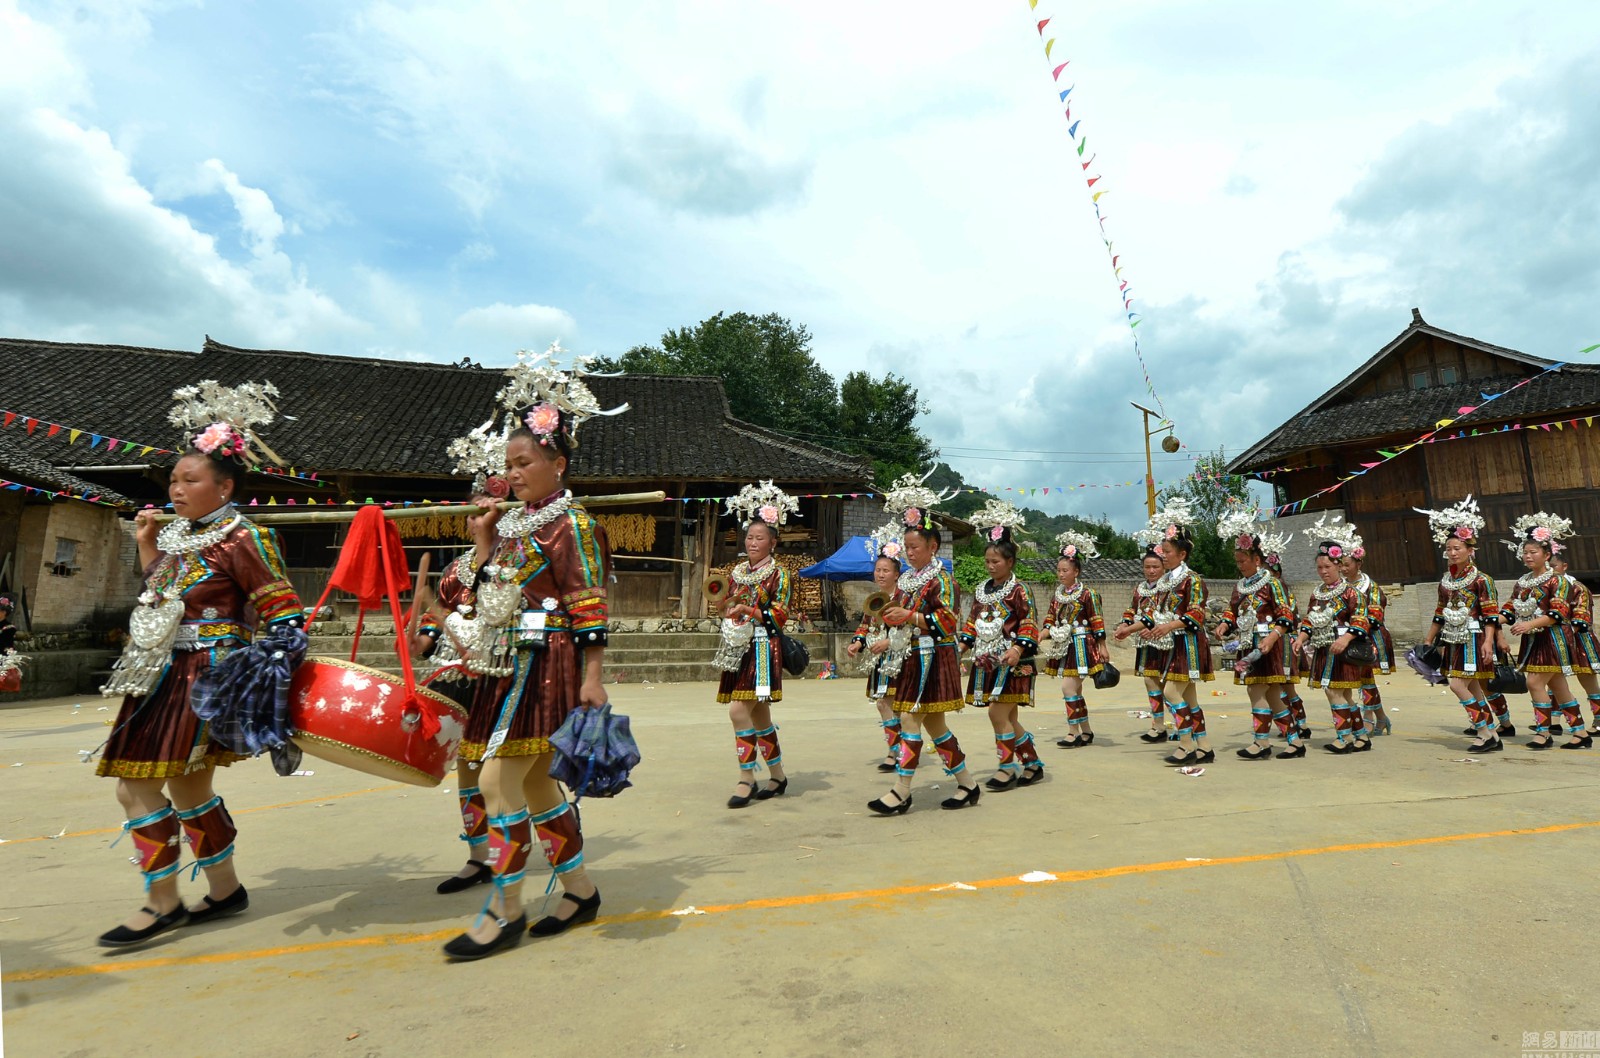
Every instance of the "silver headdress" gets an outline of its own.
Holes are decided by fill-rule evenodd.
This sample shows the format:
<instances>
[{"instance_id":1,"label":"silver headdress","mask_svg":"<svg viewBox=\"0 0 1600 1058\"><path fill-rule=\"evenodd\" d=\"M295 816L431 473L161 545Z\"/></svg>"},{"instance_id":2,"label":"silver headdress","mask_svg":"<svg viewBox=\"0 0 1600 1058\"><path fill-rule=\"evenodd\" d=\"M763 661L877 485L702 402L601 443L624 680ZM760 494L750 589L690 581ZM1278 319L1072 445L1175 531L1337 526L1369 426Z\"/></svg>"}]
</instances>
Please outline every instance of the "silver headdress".
<instances>
[{"instance_id":1,"label":"silver headdress","mask_svg":"<svg viewBox=\"0 0 1600 1058\"><path fill-rule=\"evenodd\" d=\"M915 527L928 528L932 525L931 508L956 495L959 490L953 489L946 492L938 492L925 486L924 482L937 470L937 466L921 476L909 473L895 480L884 493L885 510L891 514L900 516L905 528Z\"/></svg>"},{"instance_id":2,"label":"silver headdress","mask_svg":"<svg viewBox=\"0 0 1600 1058\"><path fill-rule=\"evenodd\" d=\"M983 508L971 515L968 521L981 532L986 541L993 543L1003 541L1025 527L1025 518L1021 511L1008 501L996 498L989 498Z\"/></svg>"},{"instance_id":3,"label":"silver headdress","mask_svg":"<svg viewBox=\"0 0 1600 1058\"><path fill-rule=\"evenodd\" d=\"M1231 504L1219 518L1216 524L1216 531L1220 539L1229 543L1236 549L1247 550L1260 547L1262 543L1261 526L1256 509L1241 503Z\"/></svg>"},{"instance_id":4,"label":"silver headdress","mask_svg":"<svg viewBox=\"0 0 1600 1058\"><path fill-rule=\"evenodd\" d=\"M474 476L474 489L482 489L490 477L503 473L506 466L505 447L512 432L526 427L541 445L550 445L559 434L575 447L578 428L591 417L618 415L630 409L628 403L612 409L602 409L596 397L584 382L589 357L576 357L573 368L562 369L555 358L564 351L556 341L545 352L517 351L517 363L506 371L509 380L495 395L499 409L486 421L450 443L446 452L455 462L455 473Z\"/></svg>"},{"instance_id":5,"label":"silver headdress","mask_svg":"<svg viewBox=\"0 0 1600 1058\"><path fill-rule=\"evenodd\" d=\"M782 491L769 479L756 484L744 486L737 495L726 499L726 513L735 514L746 529L757 520L775 528L784 525L790 517L799 517L798 500Z\"/></svg>"},{"instance_id":6,"label":"silver headdress","mask_svg":"<svg viewBox=\"0 0 1600 1058\"><path fill-rule=\"evenodd\" d=\"M1341 514L1324 514L1317 522L1301 531L1316 547L1319 556L1325 556L1336 561L1344 557L1363 558L1365 554L1362 539L1353 524L1344 521Z\"/></svg>"},{"instance_id":7,"label":"silver headdress","mask_svg":"<svg viewBox=\"0 0 1600 1058\"><path fill-rule=\"evenodd\" d=\"M175 405L168 415L169 422L183 430L183 446L206 454L237 459L247 465L263 463L282 465L282 460L262 439L256 431L273 420L277 410L274 400L280 393L270 382L249 382L233 387L224 386L214 380L206 380L197 384L180 388L172 392Z\"/></svg>"},{"instance_id":8,"label":"silver headdress","mask_svg":"<svg viewBox=\"0 0 1600 1058\"><path fill-rule=\"evenodd\" d=\"M903 551L903 539L905 527L897 521L891 520L873 531L866 543L875 561L879 557L886 556L897 560L901 559Z\"/></svg>"},{"instance_id":9,"label":"silver headdress","mask_svg":"<svg viewBox=\"0 0 1600 1058\"><path fill-rule=\"evenodd\" d=\"M1073 559L1081 569L1084 560L1096 559L1100 557L1094 538L1079 531L1069 529L1061 532L1055 537L1058 548L1058 557Z\"/></svg>"},{"instance_id":10,"label":"silver headdress","mask_svg":"<svg viewBox=\"0 0 1600 1058\"><path fill-rule=\"evenodd\" d=\"M1281 567L1283 555L1292 541L1292 534L1288 534L1273 532L1262 532L1260 536L1260 548L1267 564L1273 567Z\"/></svg>"},{"instance_id":11,"label":"silver headdress","mask_svg":"<svg viewBox=\"0 0 1600 1058\"><path fill-rule=\"evenodd\" d=\"M1476 501L1469 495L1465 500L1453 506L1439 510L1413 509L1427 516L1435 543L1442 545L1452 538L1459 539L1472 546L1485 524Z\"/></svg>"},{"instance_id":12,"label":"silver headdress","mask_svg":"<svg viewBox=\"0 0 1600 1058\"><path fill-rule=\"evenodd\" d=\"M1167 502L1166 507L1156 512L1150 519L1145 530L1136 537L1141 540L1152 539L1153 543L1173 539L1187 539L1197 517L1190 507L1191 500L1183 496L1173 496Z\"/></svg>"},{"instance_id":13,"label":"silver headdress","mask_svg":"<svg viewBox=\"0 0 1600 1058\"><path fill-rule=\"evenodd\" d=\"M1520 553L1523 546L1530 542L1542 544L1549 548L1553 555L1559 548L1559 541L1573 535L1572 520L1543 511L1520 517L1512 525L1513 538L1504 542L1513 553Z\"/></svg>"}]
</instances>

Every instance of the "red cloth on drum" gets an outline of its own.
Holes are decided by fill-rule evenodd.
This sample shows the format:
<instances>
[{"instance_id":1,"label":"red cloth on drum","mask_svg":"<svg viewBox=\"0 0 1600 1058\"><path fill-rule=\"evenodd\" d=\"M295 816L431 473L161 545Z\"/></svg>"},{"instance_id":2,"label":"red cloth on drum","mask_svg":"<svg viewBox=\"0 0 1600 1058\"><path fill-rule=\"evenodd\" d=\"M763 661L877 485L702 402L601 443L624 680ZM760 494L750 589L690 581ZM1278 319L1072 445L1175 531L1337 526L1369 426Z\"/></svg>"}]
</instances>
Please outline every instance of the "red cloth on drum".
<instances>
[{"instance_id":1,"label":"red cloth on drum","mask_svg":"<svg viewBox=\"0 0 1600 1058\"><path fill-rule=\"evenodd\" d=\"M395 525L384 517L381 509L374 504L363 507L355 516L330 579L331 585L356 597L361 609L374 609L383 602L389 583L404 587L410 582L403 544Z\"/></svg>"}]
</instances>

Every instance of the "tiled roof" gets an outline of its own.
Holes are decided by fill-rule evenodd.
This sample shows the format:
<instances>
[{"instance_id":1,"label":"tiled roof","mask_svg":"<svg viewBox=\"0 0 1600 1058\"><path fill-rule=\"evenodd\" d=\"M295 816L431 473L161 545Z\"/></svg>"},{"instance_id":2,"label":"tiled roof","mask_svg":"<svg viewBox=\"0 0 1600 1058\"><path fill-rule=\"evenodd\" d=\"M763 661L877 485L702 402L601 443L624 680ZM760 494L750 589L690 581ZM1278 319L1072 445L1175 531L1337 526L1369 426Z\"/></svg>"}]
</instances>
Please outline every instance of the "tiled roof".
<instances>
[{"instance_id":1,"label":"tiled roof","mask_svg":"<svg viewBox=\"0 0 1600 1058\"><path fill-rule=\"evenodd\" d=\"M1536 376L1534 380L1498 400L1463 423L1463 427L1535 417L1558 415L1569 410L1600 407L1600 367L1569 363L1558 372L1536 375L1555 362L1435 327L1425 322L1415 308L1411 325L1354 371L1229 464L1228 471L1238 474L1269 467L1298 452L1402 434L1421 434L1435 427L1440 419L1456 417L1458 408L1483 404L1483 396L1503 392L1525 377ZM1416 390L1403 390L1342 402L1339 397L1415 338L1430 336L1486 353L1508 366L1526 364L1525 371Z\"/></svg>"},{"instance_id":2,"label":"tiled roof","mask_svg":"<svg viewBox=\"0 0 1600 1058\"><path fill-rule=\"evenodd\" d=\"M57 469L38 457L24 450L12 434L21 428L14 426L10 430L0 431L0 478L58 492L64 491L78 497L88 495L111 504L132 505L133 501L114 491L86 481L67 472Z\"/></svg>"},{"instance_id":3,"label":"tiled roof","mask_svg":"<svg viewBox=\"0 0 1600 1058\"><path fill-rule=\"evenodd\" d=\"M209 377L227 383L269 380L281 391L280 409L295 420L275 423L266 438L290 465L317 471L450 477L447 443L489 417L504 369L230 347L207 338L202 353L0 338L0 388L6 406L76 427L114 432L118 437L172 448L174 430L166 421L173 389ZM624 375L591 380L591 388L606 407L628 401L633 410L614 418L594 418L584 425L569 478L578 481L740 480L758 477L795 482L867 483L871 464L853 456L789 438L731 418L720 379ZM150 461L121 453L95 456L98 462ZM36 441L25 446L38 457L59 457Z\"/></svg>"}]
</instances>

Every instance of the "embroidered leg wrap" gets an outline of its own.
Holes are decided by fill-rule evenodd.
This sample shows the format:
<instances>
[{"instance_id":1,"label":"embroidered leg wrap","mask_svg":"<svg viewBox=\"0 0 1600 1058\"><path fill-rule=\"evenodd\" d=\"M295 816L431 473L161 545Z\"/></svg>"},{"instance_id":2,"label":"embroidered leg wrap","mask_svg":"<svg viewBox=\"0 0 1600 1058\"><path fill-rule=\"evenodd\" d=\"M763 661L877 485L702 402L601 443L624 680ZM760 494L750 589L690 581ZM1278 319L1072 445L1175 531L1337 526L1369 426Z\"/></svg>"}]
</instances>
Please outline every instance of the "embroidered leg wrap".
<instances>
[{"instance_id":1,"label":"embroidered leg wrap","mask_svg":"<svg viewBox=\"0 0 1600 1058\"><path fill-rule=\"evenodd\" d=\"M736 752L741 770L753 770L757 767L758 747L757 732L753 729L736 731Z\"/></svg>"},{"instance_id":2,"label":"embroidered leg wrap","mask_svg":"<svg viewBox=\"0 0 1600 1058\"><path fill-rule=\"evenodd\" d=\"M1368 682L1361 687L1361 708L1366 711L1372 711L1381 706L1381 695L1374 681Z\"/></svg>"},{"instance_id":3,"label":"embroidered leg wrap","mask_svg":"<svg viewBox=\"0 0 1600 1058\"><path fill-rule=\"evenodd\" d=\"M1159 691L1147 691L1148 705L1152 720L1152 726L1162 726L1165 705L1163 692Z\"/></svg>"},{"instance_id":4,"label":"embroidered leg wrap","mask_svg":"<svg viewBox=\"0 0 1600 1058\"><path fill-rule=\"evenodd\" d=\"M1014 750L1017 760L1021 767L1025 769L1043 766L1034 743L1032 732L1023 734L1014 741Z\"/></svg>"},{"instance_id":5,"label":"embroidered leg wrap","mask_svg":"<svg viewBox=\"0 0 1600 1058\"><path fill-rule=\"evenodd\" d=\"M1270 706L1252 707L1253 740L1258 741L1266 741L1270 739L1271 735L1272 722L1274 714ZM1287 711L1280 714L1287 720Z\"/></svg>"},{"instance_id":6,"label":"embroidered leg wrap","mask_svg":"<svg viewBox=\"0 0 1600 1058\"><path fill-rule=\"evenodd\" d=\"M898 718L880 721L889 755L898 756L898 749L900 741L902 728Z\"/></svg>"},{"instance_id":7,"label":"embroidered leg wrap","mask_svg":"<svg viewBox=\"0 0 1600 1058\"><path fill-rule=\"evenodd\" d=\"M1582 737L1586 732L1580 704L1574 699L1557 707L1561 713L1564 720L1571 734Z\"/></svg>"},{"instance_id":8,"label":"embroidered leg wrap","mask_svg":"<svg viewBox=\"0 0 1600 1058\"><path fill-rule=\"evenodd\" d=\"M170 803L163 808L123 824L123 834L132 834L137 854L129 858L143 873L147 891L154 882L170 877L178 870L180 855L180 823Z\"/></svg>"},{"instance_id":9,"label":"embroidered leg wrap","mask_svg":"<svg viewBox=\"0 0 1600 1058\"><path fill-rule=\"evenodd\" d=\"M1197 705L1189 709L1191 734L1197 739L1206 735L1206 723L1204 709Z\"/></svg>"},{"instance_id":10,"label":"embroidered leg wrap","mask_svg":"<svg viewBox=\"0 0 1600 1058\"><path fill-rule=\"evenodd\" d=\"M1067 715L1067 722L1071 725L1080 725L1088 721L1087 709L1084 698L1080 696L1064 697L1064 703Z\"/></svg>"},{"instance_id":11,"label":"embroidered leg wrap","mask_svg":"<svg viewBox=\"0 0 1600 1058\"><path fill-rule=\"evenodd\" d=\"M532 827L528 810L524 808L509 815L490 816L488 820L488 863L494 875L494 882L497 888L521 882L524 876L524 869L531 850Z\"/></svg>"},{"instance_id":12,"label":"embroidered leg wrap","mask_svg":"<svg viewBox=\"0 0 1600 1058\"><path fill-rule=\"evenodd\" d=\"M1297 694L1291 692L1285 697L1291 718L1294 722L1294 726L1298 729L1306 728L1308 721L1303 699Z\"/></svg>"},{"instance_id":13,"label":"embroidered leg wrap","mask_svg":"<svg viewBox=\"0 0 1600 1058\"><path fill-rule=\"evenodd\" d=\"M1356 724L1356 711L1347 707L1334 707L1332 711L1334 723L1336 741L1342 743L1346 741L1347 734L1351 734Z\"/></svg>"},{"instance_id":14,"label":"embroidered leg wrap","mask_svg":"<svg viewBox=\"0 0 1600 1058\"><path fill-rule=\"evenodd\" d=\"M469 844L469 857L482 861L481 851L488 840L488 814L485 800L479 787L465 787L458 790L458 799L463 828L460 838Z\"/></svg>"},{"instance_id":15,"label":"embroidered leg wrap","mask_svg":"<svg viewBox=\"0 0 1600 1058\"><path fill-rule=\"evenodd\" d=\"M1190 711L1186 704L1181 699L1176 702L1167 702L1168 707L1173 719L1174 727L1169 736L1169 741L1180 741L1185 731L1189 730L1192 722Z\"/></svg>"},{"instance_id":16,"label":"embroidered leg wrap","mask_svg":"<svg viewBox=\"0 0 1600 1058\"><path fill-rule=\"evenodd\" d=\"M218 865L233 855L237 830L220 796L213 796L210 800L195 808L176 812L195 859L195 863L190 876L191 880L203 869Z\"/></svg>"},{"instance_id":17,"label":"embroidered leg wrap","mask_svg":"<svg viewBox=\"0 0 1600 1058\"><path fill-rule=\"evenodd\" d=\"M907 780L914 775L919 765L924 740L920 734L903 733L900 740L897 770L897 775Z\"/></svg>"},{"instance_id":18,"label":"embroidered leg wrap","mask_svg":"<svg viewBox=\"0 0 1600 1058\"><path fill-rule=\"evenodd\" d=\"M1543 735L1548 733L1551 715L1551 708L1549 702L1533 702L1534 723L1532 729L1535 735Z\"/></svg>"},{"instance_id":19,"label":"embroidered leg wrap","mask_svg":"<svg viewBox=\"0 0 1600 1058\"><path fill-rule=\"evenodd\" d=\"M961 749L953 731L948 731L934 739L934 747L944 765L946 773L952 777L960 775L965 769L965 754Z\"/></svg>"},{"instance_id":20,"label":"embroidered leg wrap","mask_svg":"<svg viewBox=\"0 0 1600 1058\"><path fill-rule=\"evenodd\" d=\"M757 732L755 736L760 755L768 766L781 765L782 761L781 750L777 734L777 729L774 725Z\"/></svg>"},{"instance_id":21,"label":"embroidered leg wrap","mask_svg":"<svg viewBox=\"0 0 1600 1058\"><path fill-rule=\"evenodd\" d=\"M1015 733L996 734L996 747L999 770L1009 772L1020 772L1021 766L1017 760L1015 749Z\"/></svg>"},{"instance_id":22,"label":"embroidered leg wrap","mask_svg":"<svg viewBox=\"0 0 1600 1058\"><path fill-rule=\"evenodd\" d=\"M578 815L571 804L563 803L531 818L545 857L557 874L564 874L583 865L583 842Z\"/></svg>"},{"instance_id":23,"label":"embroidered leg wrap","mask_svg":"<svg viewBox=\"0 0 1600 1058\"><path fill-rule=\"evenodd\" d=\"M1494 725L1494 715L1485 703L1475 700L1460 700L1461 704L1467 715L1471 726L1479 730Z\"/></svg>"},{"instance_id":24,"label":"embroidered leg wrap","mask_svg":"<svg viewBox=\"0 0 1600 1058\"><path fill-rule=\"evenodd\" d=\"M1510 723L1508 702L1503 694L1496 693L1490 696L1485 704L1490 713L1492 720L1502 726Z\"/></svg>"}]
</instances>

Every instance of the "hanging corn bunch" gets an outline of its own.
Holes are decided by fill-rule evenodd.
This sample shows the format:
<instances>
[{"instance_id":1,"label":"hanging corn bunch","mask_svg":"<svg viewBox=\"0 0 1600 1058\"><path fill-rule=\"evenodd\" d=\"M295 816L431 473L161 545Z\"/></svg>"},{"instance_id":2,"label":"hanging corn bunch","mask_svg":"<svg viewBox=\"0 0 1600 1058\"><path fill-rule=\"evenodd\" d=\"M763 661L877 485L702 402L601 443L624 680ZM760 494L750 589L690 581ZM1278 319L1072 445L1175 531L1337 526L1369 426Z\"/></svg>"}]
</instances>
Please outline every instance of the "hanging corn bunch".
<instances>
[{"instance_id":1,"label":"hanging corn bunch","mask_svg":"<svg viewBox=\"0 0 1600 1058\"><path fill-rule=\"evenodd\" d=\"M654 516L641 514L596 514L595 518L604 528L612 549L617 552L637 554L649 554L653 548L656 537L656 520Z\"/></svg>"},{"instance_id":2,"label":"hanging corn bunch","mask_svg":"<svg viewBox=\"0 0 1600 1058\"><path fill-rule=\"evenodd\" d=\"M429 538L439 540L470 540L466 514L430 514L422 516L392 521L402 539Z\"/></svg>"}]
</instances>

